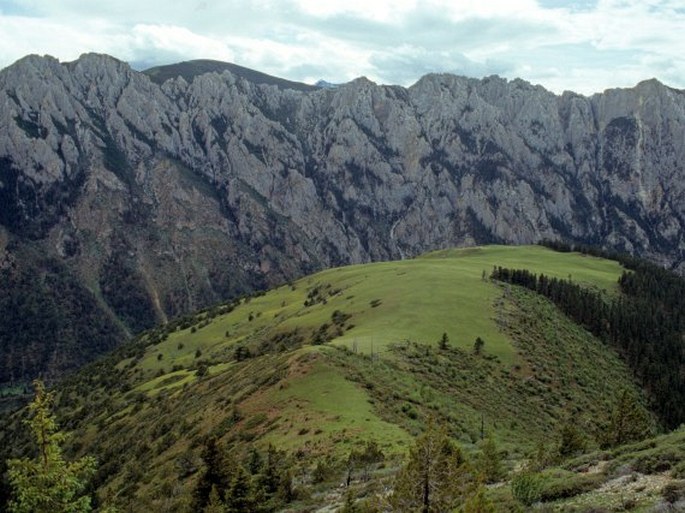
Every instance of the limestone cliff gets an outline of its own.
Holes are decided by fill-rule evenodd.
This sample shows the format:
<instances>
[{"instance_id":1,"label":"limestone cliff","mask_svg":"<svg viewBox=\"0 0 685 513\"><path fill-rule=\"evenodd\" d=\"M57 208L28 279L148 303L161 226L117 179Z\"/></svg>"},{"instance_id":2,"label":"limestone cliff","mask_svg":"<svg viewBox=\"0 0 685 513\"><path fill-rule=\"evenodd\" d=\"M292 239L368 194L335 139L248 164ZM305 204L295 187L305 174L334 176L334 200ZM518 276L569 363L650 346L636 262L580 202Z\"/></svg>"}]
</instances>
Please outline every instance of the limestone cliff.
<instances>
[{"instance_id":1,"label":"limestone cliff","mask_svg":"<svg viewBox=\"0 0 685 513\"><path fill-rule=\"evenodd\" d=\"M0 72L0 318L0 382L26 378L46 369L58 375L93 355L79 347L109 348L132 332L226 298L328 266L412 256L431 249L488 242L531 243L543 238L563 238L631 252L682 272L685 268L685 95L654 80L588 97L568 93L558 96L523 81L490 77L480 80L448 75L427 75L411 87L379 86L362 77L333 89L299 85L238 67L203 61L139 73L110 56L90 54L68 64L49 57L28 56ZM28 358L17 347L33 347ZM59 317L65 326L53 328Z\"/></svg>"}]
</instances>

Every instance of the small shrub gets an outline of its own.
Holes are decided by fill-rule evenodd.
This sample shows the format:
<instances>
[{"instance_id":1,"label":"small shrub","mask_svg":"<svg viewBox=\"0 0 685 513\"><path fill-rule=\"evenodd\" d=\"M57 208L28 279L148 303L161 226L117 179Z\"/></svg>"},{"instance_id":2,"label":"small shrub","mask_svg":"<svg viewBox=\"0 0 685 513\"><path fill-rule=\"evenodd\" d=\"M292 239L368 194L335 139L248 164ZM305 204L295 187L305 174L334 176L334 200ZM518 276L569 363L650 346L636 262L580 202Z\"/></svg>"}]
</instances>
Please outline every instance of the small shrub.
<instances>
[{"instance_id":1,"label":"small shrub","mask_svg":"<svg viewBox=\"0 0 685 513\"><path fill-rule=\"evenodd\" d=\"M681 461L681 462L674 466L672 471L670 476L676 479L685 479L685 461Z\"/></svg>"},{"instance_id":2,"label":"small shrub","mask_svg":"<svg viewBox=\"0 0 685 513\"><path fill-rule=\"evenodd\" d=\"M682 499L685 499L685 481L676 481L665 485L661 491L661 494L665 502L669 504L674 504Z\"/></svg>"},{"instance_id":3,"label":"small shrub","mask_svg":"<svg viewBox=\"0 0 685 513\"><path fill-rule=\"evenodd\" d=\"M267 415L262 412L257 414L246 420L244 428L249 430L253 429L267 421L268 419Z\"/></svg>"},{"instance_id":4,"label":"small shrub","mask_svg":"<svg viewBox=\"0 0 685 513\"><path fill-rule=\"evenodd\" d=\"M519 502L526 506L530 506L540 501L543 484L543 480L539 474L530 472L523 472L516 475L511 482L511 489L513 497Z\"/></svg>"},{"instance_id":5,"label":"small shrub","mask_svg":"<svg viewBox=\"0 0 685 513\"><path fill-rule=\"evenodd\" d=\"M474 346L473 347L474 353L479 355L482 351L485 344L485 342L481 337L477 337L474 342Z\"/></svg>"},{"instance_id":6,"label":"small shrub","mask_svg":"<svg viewBox=\"0 0 685 513\"><path fill-rule=\"evenodd\" d=\"M202 377L208 374L208 371L209 367L207 363L208 362L203 361L198 363L196 372L196 376L198 377Z\"/></svg>"},{"instance_id":7,"label":"small shrub","mask_svg":"<svg viewBox=\"0 0 685 513\"><path fill-rule=\"evenodd\" d=\"M543 481L540 489L540 501L549 502L572 497L591 491L599 487L605 480L604 476L600 474L582 474L575 476L562 476L558 479L553 480L546 482Z\"/></svg>"},{"instance_id":8,"label":"small shrub","mask_svg":"<svg viewBox=\"0 0 685 513\"><path fill-rule=\"evenodd\" d=\"M639 456L635 461L633 467L635 471L645 474L657 474L669 470L673 468L682 461L682 456L676 448L667 447L661 450L647 453Z\"/></svg>"}]
</instances>

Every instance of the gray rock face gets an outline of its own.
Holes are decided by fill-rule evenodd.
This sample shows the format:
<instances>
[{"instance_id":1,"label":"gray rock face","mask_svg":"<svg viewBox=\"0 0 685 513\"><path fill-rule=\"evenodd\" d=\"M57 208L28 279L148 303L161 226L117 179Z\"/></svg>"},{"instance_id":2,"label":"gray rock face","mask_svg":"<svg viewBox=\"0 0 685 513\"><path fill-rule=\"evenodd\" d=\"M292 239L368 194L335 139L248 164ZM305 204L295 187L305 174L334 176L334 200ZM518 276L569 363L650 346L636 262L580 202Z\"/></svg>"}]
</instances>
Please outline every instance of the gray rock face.
<instances>
[{"instance_id":1,"label":"gray rock face","mask_svg":"<svg viewBox=\"0 0 685 513\"><path fill-rule=\"evenodd\" d=\"M479 80L447 75L427 75L411 87L377 86L363 77L333 89L289 88L279 83L255 83L226 70L155 82L107 55L84 55L77 62L63 64L52 58L29 56L0 72L0 274L8 281L31 261L37 270L46 266L31 256L40 253L67 274L122 333L131 332L230 296L328 266L412 256L433 249L479 243L530 243L545 238L563 238L630 252L685 271L685 93L651 80L625 90L611 90L589 98L570 93L558 96L523 81L491 77ZM0 381L31 374L52 361L47 353L43 363L20 371L14 362L0 362Z\"/></svg>"}]
</instances>

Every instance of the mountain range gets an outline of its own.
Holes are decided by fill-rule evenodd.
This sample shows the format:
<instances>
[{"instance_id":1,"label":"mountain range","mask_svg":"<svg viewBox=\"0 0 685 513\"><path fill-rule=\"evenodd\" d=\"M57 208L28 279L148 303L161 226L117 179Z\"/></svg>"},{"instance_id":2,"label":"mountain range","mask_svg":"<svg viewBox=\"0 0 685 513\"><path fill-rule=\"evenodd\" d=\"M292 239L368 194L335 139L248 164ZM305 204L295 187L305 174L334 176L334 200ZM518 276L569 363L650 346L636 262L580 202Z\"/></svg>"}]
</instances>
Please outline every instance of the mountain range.
<instances>
[{"instance_id":1,"label":"mountain range","mask_svg":"<svg viewBox=\"0 0 685 513\"><path fill-rule=\"evenodd\" d=\"M685 93L650 79L631 89L614 89L589 97L567 92L560 96L518 79L510 81L494 76L480 80L444 74L426 75L409 88L378 85L363 77L330 89L291 82L227 63L194 61L138 72L111 56L90 54L65 64L51 57L28 56L0 72L0 320L0 383L22 382L41 373L55 378L121 343L133 333L216 302L293 279L313 271L345 264L408 258L433 249L488 243L524 244L544 239L563 239L635 254L682 273L685 269Z\"/></svg>"}]
</instances>

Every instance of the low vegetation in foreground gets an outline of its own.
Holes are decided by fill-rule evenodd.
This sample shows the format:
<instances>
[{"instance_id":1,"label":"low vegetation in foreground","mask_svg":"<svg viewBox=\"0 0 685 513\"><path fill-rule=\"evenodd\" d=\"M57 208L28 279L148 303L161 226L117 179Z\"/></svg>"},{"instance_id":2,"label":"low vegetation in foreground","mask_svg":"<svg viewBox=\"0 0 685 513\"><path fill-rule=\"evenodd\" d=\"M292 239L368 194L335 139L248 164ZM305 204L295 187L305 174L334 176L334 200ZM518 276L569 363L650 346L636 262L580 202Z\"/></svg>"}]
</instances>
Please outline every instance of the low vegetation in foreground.
<instances>
[{"instance_id":1,"label":"low vegetation in foreground","mask_svg":"<svg viewBox=\"0 0 685 513\"><path fill-rule=\"evenodd\" d=\"M680 511L685 493L685 434L681 429L653 438L668 425L648 407L655 399L617 346L607 344L535 291L491 278L493 268L520 269L577 284L609 304L625 296L618 281L624 270L618 262L573 252L555 252L545 247L489 247L436 252L414 260L379 263L329 270L265 293L219 305L150 331L56 387L55 410L65 452L72 460L94 456L97 467L83 492L92 499L92 509L117 508L121 511L344 511L578 511ZM30 459L35 447L22 421L31 415L27 409L6 418L0 432L3 464ZM5 501L18 484L10 479L1 491Z\"/></svg>"}]
</instances>

